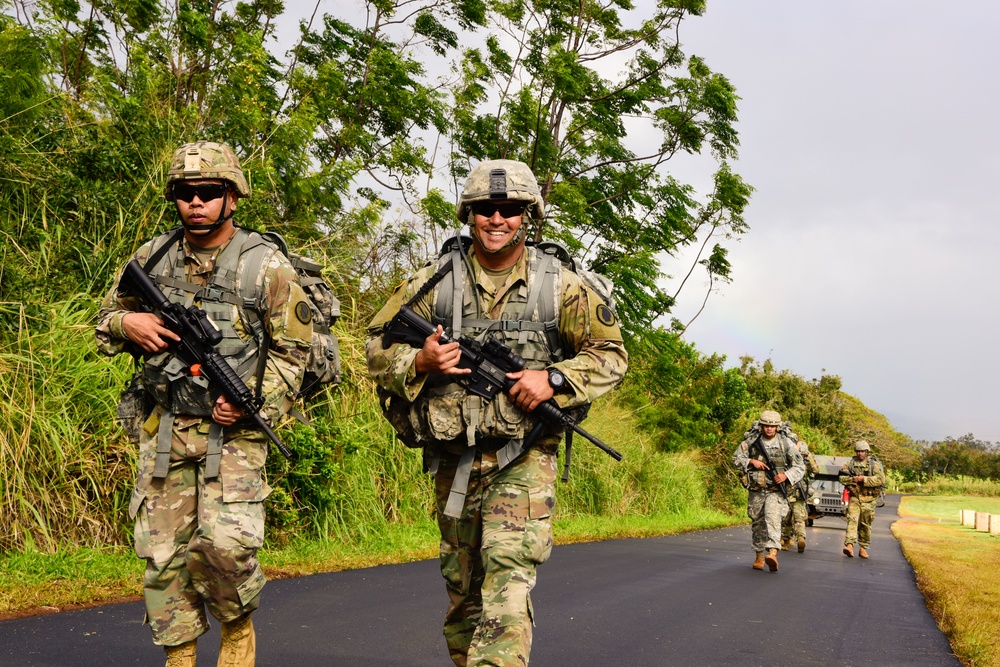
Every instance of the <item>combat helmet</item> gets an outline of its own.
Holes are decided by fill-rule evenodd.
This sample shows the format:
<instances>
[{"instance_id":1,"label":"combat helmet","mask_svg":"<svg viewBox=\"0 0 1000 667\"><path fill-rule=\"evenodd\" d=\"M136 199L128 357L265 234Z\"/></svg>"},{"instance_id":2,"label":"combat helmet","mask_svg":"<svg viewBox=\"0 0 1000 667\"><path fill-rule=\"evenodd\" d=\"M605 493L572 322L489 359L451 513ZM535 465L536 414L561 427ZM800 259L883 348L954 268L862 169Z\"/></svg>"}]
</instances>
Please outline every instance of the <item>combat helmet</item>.
<instances>
[{"instance_id":1,"label":"combat helmet","mask_svg":"<svg viewBox=\"0 0 1000 667\"><path fill-rule=\"evenodd\" d=\"M527 164L514 160L500 159L483 161L474 167L467 178L457 206L457 219L462 222L470 221L471 203L487 200L513 200L530 202L524 213L536 220L544 219L544 203L536 178Z\"/></svg>"},{"instance_id":2,"label":"combat helmet","mask_svg":"<svg viewBox=\"0 0 1000 667\"><path fill-rule=\"evenodd\" d=\"M250 191L236 154L228 145L209 141L200 141L183 145L175 151L172 157L165 186L164 196L169 202L174 200L172 184L176 181L194 179L220 179L229 182L240 196L245 198L250 196Z\"/></svg>"},{"instance_id":3,"label":"combat helmet","mask_svg":"<svg viewBox=\"0 0 1000 667\"><path fill-rule=\"evenodd\" d=\"M782 424L781 414L776 411L770 410L763 411L759 420L759 424L762 426L781 426Z\"/></svg>"},{"instance_id":4,"label":"combat helmet","mask_svg":"<svg viewBox=\"0 0 1000 667\"><path fill-rule=\"evenodd\" d=\"M870 447L869 443L865 440L860 440L855 443L854 449L857 453L857 451L870 451Z\"/></svg>"}]
</instances>

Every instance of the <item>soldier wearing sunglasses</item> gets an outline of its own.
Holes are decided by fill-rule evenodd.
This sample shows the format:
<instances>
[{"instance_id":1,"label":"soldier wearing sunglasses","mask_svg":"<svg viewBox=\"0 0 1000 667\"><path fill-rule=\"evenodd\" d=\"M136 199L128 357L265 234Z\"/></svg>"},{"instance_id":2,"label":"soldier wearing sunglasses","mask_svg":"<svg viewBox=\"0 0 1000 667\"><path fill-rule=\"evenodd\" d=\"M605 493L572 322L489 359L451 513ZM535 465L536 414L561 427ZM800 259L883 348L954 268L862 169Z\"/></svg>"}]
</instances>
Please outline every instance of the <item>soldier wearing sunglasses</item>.
<instances>
[{"instance_id":1,"label":"soldier wearing sunglasses","mask_svg":"<svg viewBox=\"0 0 1000 667\"><path fill-rule=\"evenodd\" d=\"M250 614L258 607L265 579L256 555L265 535L263 501L270 490L262 475L268 444L266 436L214 387L176 358L168 347L179 338L153 313L143 312L134 298L118 294L119 273L101 308L96 333L99 350L106 355L131 352L139 367L119 407L119 418L136 427L130 434L138 443L137 478L128 513L135 522L135 552L146 561L144 591L147 618L155 643L165 648L168 667L195 667L197 638L209 629L207 611L223 624L219 665L242 666L255 664L255 634ZM201 307L223 335L215 349L263 402L263 414L274 425L290 407L301 382L312 339L311 310L291 264L272 242L233 223L237 203L251 193L236 155L229 146L212 142L186 143L173 154L164 194L175 206L181 225L141 246L134 256L171 302Z\"/></svg>"},{"instance_id":2,"label":"soldier wearing sunglasses","mask_svg":"<svg viewBox=\"0 0 1000 667\"><path fill-rule=\"evenodd\" d=\"M557 454L562 428L541 425L540 438L529 438L538 422L530 413L541 403L553 398L561 408L583 408L622 381L628 363L620 329L611 308L553 253L526 244L529 224L544 219L544 203L535 177L525 163L509 160L480 162L469 174L458 203L457 216L471 234L450 244L450 249L399 287L369 326L367 349L369 372L384 392L394 394L392 405L402 405L416 442L424 447L425 467L435 475L437 517L440 531L440 566L450 600L444 619L444 633L451 660L460 667L476 665L527 666L533 637L530 593L536 581L536 568L551 555ZM497 338L526 360L526 369L506 376L518 382L489 402L466 391L458 380L470 370L459 367L459 343L441 341L445 329L452 341L463 335L481 341ZM383 346L382 328L405 303L439 327L419 348L402 343ZM429 294L410 303L430 277L449 263L454 267Z\"/></svg>"}]
</instances>

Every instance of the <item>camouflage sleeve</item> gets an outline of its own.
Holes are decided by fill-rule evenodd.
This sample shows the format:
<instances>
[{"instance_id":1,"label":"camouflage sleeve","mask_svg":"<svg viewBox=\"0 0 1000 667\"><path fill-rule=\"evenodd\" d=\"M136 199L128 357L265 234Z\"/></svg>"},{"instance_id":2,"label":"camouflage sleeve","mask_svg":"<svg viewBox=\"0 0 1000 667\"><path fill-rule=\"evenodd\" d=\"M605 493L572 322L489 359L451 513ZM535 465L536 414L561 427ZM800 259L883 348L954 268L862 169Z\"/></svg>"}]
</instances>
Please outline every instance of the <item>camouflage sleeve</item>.
<instances>
[{"instance_id":1,"label":"camouflage sleeve","mask_svg":"<svg viewBox=\"0 0 1000 667\"><path fill-rule=\"evenodd\" d=\"M302 379L312 342L312 314L305 294L289 261L281 253L274 253L262 268L263 274L263 284L268 306L268 317L265 324L270 335L267 361L261 390L264 401L263 412L274 423L292 406L295 395L301 385Z\"/></svg>"},{"instance_id":2,"label":"camouflage sleeve","mask_svg":"<svg viewBox=\"0 0 1000 667\"><path fill-rule=\"evenodd\" d=\"M853 481L852 476L850 473L849 463L845 463L840 470L839 476L839 480L841 484L847 487L853 487L857 485Z\"/></svg>"},{"instance_id":3,"label":"camouflage sleeve","mask_svg":"<svg viewBox=\"0 0 1000 667\"><path fill-rule=\"evenodd\" d=\"M563 291L559 322L559 329L564 348L573 354L554 364L565 376L572 393L559 393L554 398L561 407L573 407L592 403L597 398L617 386L623 380L628 364L628 356L623 343L620 328L615 315L598 294L585 285L575 273L563 271Z\"/></svg>"},{"instance_id":4,"label":"camouflage sleeve","mask_svg":"<svg viewBox=\"0 0 1000 667\"><path fill-rule=\"evenodd\" d=\"M122 318L130 312L138 312L141 308L134 297L119 298L118 293L119 284L124 266L116 273L111 287L103 299L98 315L95 333L98 351L107 356L114 356L122 352L131 351L129 341L122 327ZM131 258L144 262L149 253L152 243L145 243Z\"/></svg>"},{"instance_id":5,"label":"camouflage sleeve","mask_svg":"<svg viewBox=\"0 0 1000 667\"><path fill-rule=\"evenodd\" d=\"M819 469L818 463L813 453L812 454L811 450L805 458L805 461L807 470L807 474L809 478L813 477L818 473Z\"/></svg>"},{"instance_id":6,"label":"camouflage sleeve","mask_svg":"<svg viewBox=\"0 0 1000 667\"><path fill-rule=\"evenodd\" d=\"M873 475L865 477L864 484L867 488L876 489L883 487L886 482L886 477L884 468L880 461L876 461L873 467Z\"/></svg>"},{"instance_id":7,"label":"camouflage sleeve","mask_svg":"<svg viewBox=\"0 0 1000 667\"><path fill-rule=\"evenodd\" d=\"M414 361L419 350L406 344L396 343L383 350L382 341L382 327L396 315L401 305L409 301L437 268L430 264L408 280L398 286L383 307L376 315L368 326L368 338L366 342L366 352L369 374L379 386L411 402L415 400L422 389L427 378L427 374L416 375ZM429 320L433 318L430 309L431 298L426 298L412 306L416 312Z\"/></svg>"},{"instance_id":8,"label":"camouflage sleeve","mask_svg":"<svg viewBox=\"0 0 1000 667\"><path fill-rule=\"evenodd\" d=\"M798 448L791 441L785 440L786 454L790 461L790 465L784 471L790 485L795 485L805 476L806 470L802 455Z\"/></svg>"},{"instance_id":9,"label":"camouflage sleeve","mask_svg":"<svg viewBox=\"0 0 1000 667\"><path fill-rule=\"evenodd\" d=\"M734 467L741 471L747 471L750 457L749 454L749 444L744 440L735 450L733 458L733 463Z\"/></svg>"}]
</instances>

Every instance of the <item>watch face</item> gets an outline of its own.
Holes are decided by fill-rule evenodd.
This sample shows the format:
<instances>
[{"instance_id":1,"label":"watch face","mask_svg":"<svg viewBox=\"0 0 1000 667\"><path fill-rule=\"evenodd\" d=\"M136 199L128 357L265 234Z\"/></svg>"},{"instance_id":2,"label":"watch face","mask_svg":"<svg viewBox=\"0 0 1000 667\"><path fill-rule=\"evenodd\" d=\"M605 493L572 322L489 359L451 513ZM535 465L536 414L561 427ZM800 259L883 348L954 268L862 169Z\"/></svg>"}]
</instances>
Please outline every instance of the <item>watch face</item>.
<instances>
[{"instance_id":1,"label":"watch face","mask_svg":"<svg viewBox=\"0 0 1000 667\"><path fill-rule=\"evenodd\" d=\"M561 388L565 382L565 378L561 372L557 370L549 370L549 381L550 385L554 388Z\"/></svg>"}]
</instances>

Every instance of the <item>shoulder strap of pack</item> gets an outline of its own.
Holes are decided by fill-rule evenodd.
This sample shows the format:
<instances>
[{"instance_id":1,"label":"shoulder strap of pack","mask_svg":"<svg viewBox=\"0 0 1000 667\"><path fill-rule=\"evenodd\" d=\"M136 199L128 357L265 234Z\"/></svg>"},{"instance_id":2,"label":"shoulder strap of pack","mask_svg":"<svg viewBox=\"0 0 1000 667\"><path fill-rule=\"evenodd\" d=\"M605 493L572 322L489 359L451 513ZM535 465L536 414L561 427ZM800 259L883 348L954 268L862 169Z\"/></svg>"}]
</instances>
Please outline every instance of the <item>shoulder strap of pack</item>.
<instances>
[{"instance_id":1,"label":"shoulder strap of pack","mask_svg":"<svg viewBox=\"0 0 1000 667\"><path fill-rule=\"evenodd\" d=\"M180 226L168 232L167 238L163 244L151 252L143 266L143 270L148 274L155 268L158 263L173 244L182 242L183 234L183 227Z\"/></svg>"},{"instance_id":2,"label":"shoulder strap of pack","mask_svg":"<svg viewBox=\"0 0 1000 667\"><path fill-rule=\"evenodd\" d=\"M548 341L550 350L554 358L562 359L562 350L558 327L558 314L555 301L556 301L554 279L561 269L554 247L540 248L538 261L523 314L521 320L530 321L533 314L538 310L538 320L544 328L544 333ZM528 329L522 329L519 338L519 344L523 345L527 343Z\"/></svg>"},{"instance_id":3,"label":"shoulder strap of pack","mask_svg":"<svg viewBox=\"0 0 1000 667\"><path fill-rule=\"evenodd\" d=\"M257 279L265 258L274 247L273 243L259 234L249 233L248 238L243 241L239 254L243 261L243 269L239 284L242 312L252 334L258 343L258 365L256 374L257 380L255 390L256 398L260 398L270 344L270 339L264 321L264 310L267 306L263 290L258 290Z\"/></svg>"}]
</instances>

